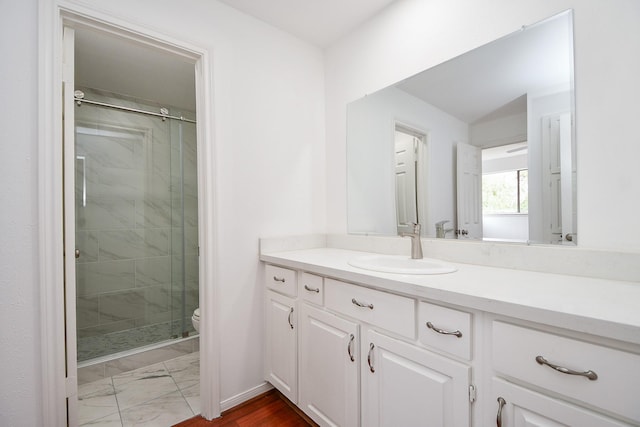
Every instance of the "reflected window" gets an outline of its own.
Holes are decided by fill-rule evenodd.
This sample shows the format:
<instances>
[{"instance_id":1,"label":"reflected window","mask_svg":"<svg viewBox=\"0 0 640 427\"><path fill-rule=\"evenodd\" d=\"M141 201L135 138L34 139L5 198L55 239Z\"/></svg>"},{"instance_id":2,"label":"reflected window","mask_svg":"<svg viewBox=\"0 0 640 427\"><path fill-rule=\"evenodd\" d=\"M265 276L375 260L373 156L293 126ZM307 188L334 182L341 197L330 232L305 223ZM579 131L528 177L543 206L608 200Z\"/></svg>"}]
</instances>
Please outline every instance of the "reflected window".
<instances>
[{"instance_id":1,"label":"reflected window","mask_svg":"<svg viewBox=\"0 0 640 427\"><path fill-rule=\"evenodd\" d=\"M524 214L528 213L528 170L524 169L483 174L482 183L482 192L483 214L515 214L519 213Z\"/></svg>"}]
</instances>

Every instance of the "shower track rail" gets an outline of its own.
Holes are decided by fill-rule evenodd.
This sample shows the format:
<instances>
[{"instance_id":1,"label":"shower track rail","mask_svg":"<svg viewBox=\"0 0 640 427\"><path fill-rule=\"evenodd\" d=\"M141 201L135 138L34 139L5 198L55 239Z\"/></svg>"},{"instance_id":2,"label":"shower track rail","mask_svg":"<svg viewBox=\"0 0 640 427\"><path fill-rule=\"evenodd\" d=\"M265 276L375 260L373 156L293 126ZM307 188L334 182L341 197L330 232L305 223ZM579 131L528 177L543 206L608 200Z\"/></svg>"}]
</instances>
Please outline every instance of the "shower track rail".
<instances>
[{"instance_id":1,"label":"shower track rail","mask_svg":"<svg viewBox=\"0 0 640 427\"><path fill-rule=\"evenodd\" d=\"M153 112L139 109L115 105L97 101L88 100L83 98L84 94L80 95L74 93L74 98L78 106L80 106L84 103L101 106L109 108L121 110L155 116L164 119L168 118L190 123L198 123L194 120L188 119L182 116L174 116L166 114Z\"/></svg>"}]
</instances>

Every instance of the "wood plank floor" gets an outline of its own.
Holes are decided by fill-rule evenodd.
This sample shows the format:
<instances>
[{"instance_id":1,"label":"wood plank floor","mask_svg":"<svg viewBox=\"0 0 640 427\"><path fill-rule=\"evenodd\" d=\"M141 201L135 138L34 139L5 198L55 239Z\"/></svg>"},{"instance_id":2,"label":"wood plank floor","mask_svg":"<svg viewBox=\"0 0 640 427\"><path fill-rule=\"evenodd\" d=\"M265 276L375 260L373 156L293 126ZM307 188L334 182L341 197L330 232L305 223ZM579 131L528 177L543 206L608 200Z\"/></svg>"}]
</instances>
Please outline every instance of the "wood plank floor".
<instances>
[{"instance_id":1,"label":"wood plank floor","mask_svg":"<svg viewBox=\"0 0 640 427\"><path fill-rule=\"evenodd\" d=\"M312 421L297 408L296 408L277 391L273 389L269 391L227 411L223 412L221 417L210 421L198 416L175 425L174 427L267 427L271 426L294 427L302 427L317 426Z\"/></svg>"}]
</instances>

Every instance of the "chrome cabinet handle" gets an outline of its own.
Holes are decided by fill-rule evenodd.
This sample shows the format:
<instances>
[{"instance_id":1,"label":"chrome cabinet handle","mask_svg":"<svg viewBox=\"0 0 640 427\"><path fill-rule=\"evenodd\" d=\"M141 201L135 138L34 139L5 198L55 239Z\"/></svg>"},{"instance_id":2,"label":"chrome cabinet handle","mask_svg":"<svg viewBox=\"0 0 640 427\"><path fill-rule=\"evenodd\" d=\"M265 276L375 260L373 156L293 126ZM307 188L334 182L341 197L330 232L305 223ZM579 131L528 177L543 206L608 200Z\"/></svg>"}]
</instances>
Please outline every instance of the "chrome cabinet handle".
<instances>
[{"instance_id":1,"label":"chrome cabinet handle","mask_svg":"<svg viewBox=\"0 0 640 427\"><path fill-rule=\"evenodd\" d=\"M280 282L285 283L285 278L283 277L280 278L276 276L273 276L273 280L276 281Z\"/></svg>"},{"instance_id":2,"label":"chrome cabinet handle","mask_svg":"<svg viewBox=\"0 0 640 427\"><path fill-rule=\"evenodd\" d=\"M426 326L430 329L439 334L446 335L452 335L458 337L456 338L460 338L462 337L462 333L458 330L454 331L447 331L440 329L436 327L430 322L426 322Z\"/></svg>"},{"instance_id":3,"label":"chrome cabinet handle","mask_svg":"<svg viewBox=\"0 0 640 427\"><path fill-rule=\"evenodd\" d=\"M594 381L598 379L597 375L594 371L590 370L586 371L581 371L583 372L573 370L553 364L547 361L544 357L539 355L535 359L537 363L541 365L545 365L559 372L570 375L574 375L587 377L589 380Z\"/></svg>"},{"instance_id":4,"label":"chrome cabinet handle","mask_svg":"<svg viewBox=\"0 0 640 427\"><path fill-rule=\"evenodd\" d=\"M304 289L310 292L320 293L320 289L318 288L312 288L307 285L304 285Z\"/></svg>"},{"instance_id":5,"label":"chrome cabinet handle","mask_svg":"<svg viewBox=\"0 0 640 427\"><path fill-rule=\"evenodd\" d=\"M354 299L353 297L351 302L355 305L359 307L368 308L372 310L374 309L374 308L373 304L368 304L357 301L355 298Z\"/></svg>"},{"instance_id":6,"label":"chrome cabinet handle","mask_svg":"<svg viewBox=\"0 0 640 427\"><path fill-rule=\"evenodd\" d=\"M355 358L352 351L352 347L354 343L355 337L353 334L350 334L350 337L349 342L347 347L347 351L350 359L353 363L355 360Z\"/></svg>"},{"instance_id":7,"label":"chrome cabinet handle","mask_svg":"<svg viewBox=\"0 0 640 427\"><path fill-rule=\"evenodd\" d=\"M499 397L498 396L497 400L499 404L498 408L496 421L497 423L497 427L502 427L502 414L503 408L506 404L505 398Z\"/></svg>"},{"instance_id":8,"label":"chrome cabinet handle","mask_svg":"<svg viewBox=\"0 0 640 427\"><path fill-rule=\"evenodd\" d=\"M295 308L291 307L290 310L288 317L288 322L290 326L291 329L294 329L294 325L292 323L291 318Z\"/></svg>"},{"instance_id":9,"label":"chrome cabinet handle","mask_svg":"<svg viewBox=\"0 0 640 427\"><path fill-rule=\"evenodd\" d=\"M372 364L372 353L375 347L373 343L370 343L370 347L367 358L367 362L371 373L375 373L375 370Z\"/></svg>"}]
</instances>

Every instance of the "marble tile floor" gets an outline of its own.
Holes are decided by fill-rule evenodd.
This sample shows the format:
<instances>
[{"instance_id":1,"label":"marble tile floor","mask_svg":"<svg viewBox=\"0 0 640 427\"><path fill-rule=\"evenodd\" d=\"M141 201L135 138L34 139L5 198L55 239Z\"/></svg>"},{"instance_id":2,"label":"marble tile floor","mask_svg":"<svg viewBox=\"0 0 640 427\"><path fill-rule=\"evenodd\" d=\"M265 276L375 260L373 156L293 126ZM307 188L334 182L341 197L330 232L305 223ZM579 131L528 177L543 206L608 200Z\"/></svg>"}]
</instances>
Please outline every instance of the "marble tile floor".
<instances>
[{"instance_id":1,"label":"marble tile floor","mask_svg":"<svg viewBox=\"0 0 640 427\"><path fill-rule=\"evenodd\" d=\"M199 378L199 351L190 354L79 386L78 393L78 426L121 427L135 426L158 427L167 427L185 420L200 413Z\"/></svg>"}]
</instances>

